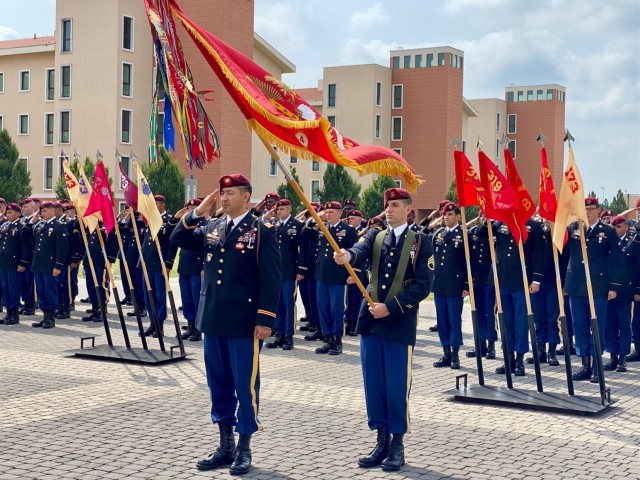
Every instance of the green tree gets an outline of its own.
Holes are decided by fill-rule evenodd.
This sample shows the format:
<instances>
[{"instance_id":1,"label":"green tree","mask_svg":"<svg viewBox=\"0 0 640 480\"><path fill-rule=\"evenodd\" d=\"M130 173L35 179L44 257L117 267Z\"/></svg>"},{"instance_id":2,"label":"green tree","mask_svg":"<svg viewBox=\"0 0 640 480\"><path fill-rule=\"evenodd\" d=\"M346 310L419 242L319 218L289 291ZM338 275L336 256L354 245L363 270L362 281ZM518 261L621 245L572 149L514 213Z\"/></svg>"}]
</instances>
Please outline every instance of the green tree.
<instances>
[{"instance_id":1,"label":"green tree","mask_svg":"<svg viewBox=\"0 0 640 480\"><path fill-rule=\"evenodd\" d=\"M351 199L358 202L361 187L342 166L329 164L323 176L323 184L324 188L319 192L319 196L322 202L335 201L343 202L347 199Z\"/></svg>"},{"instance_id":2,"label":"green tree","mask_svg":"<svg viewBox=\"0 0 640 480\"><path fill-rule=\"evenodd\" d=\"M160 146L159 151L158 163L142 164L141 166L145 177L148 182L152 192L155 194L160 194L164 196L166 200L166 208L171 214L183 208L185 200L185 175L180 169L178 165L164 148Z\"/></svg>"},{"instance_id":3,"label":"green tree","mask_svg":"<svg viewBox=\"0 0 640 480\"><path fill-rule=\"evenodd\" d=\"M380 214L384 208L384 191L388 189L397 186L393 178L386 176L378 176L372 183L372 184L363 191L361 202L358 207L362 212L365 218L369 219Z\"/></svg>"},{"instance_id":4,"label":"green tree","mask_svg":"<svg viewBox=\"0 0 640 480\"><path fill-rule=\"evenodd\" d=\"M286 198L291 201L292 207L292 212L295 216L300 210L304 208L303 205L295 191L288 182L285 181L284 183L277 187L277 191L278 195L282 198ZM300 184L300 180L297 174L295 166L291 170L291 174L294 179L298 184L303 192L304 190Z\"/></svg>"},{"instance_id":5,"label":"green tree","mask_svg":"<svg viewBox=\"0 0 640 480\"><path fill-rule=\"evenodd\" d=\"M609 206L609 208L617 214L621 213L629 208L624 195L623 190L619 189L616 194L613 198Z\"/></svg>"},{"instance_id":6,"label":"green tree","mask_svg":"<svg viewBox=\"0 0 640 480\"><path fill-rule=\"evenodd\" d=\"M16 202L31 195L32 189L30 182L30 173L27 168L26 162L19 159L19 151L6 129L0 130L0 197L3 197L8 203L12 202Z\"/></svg>"},{"instance_id":7,"label":"green tree","mask_svg":"<svg viewBox=\"0 0 640 480\"><path fill-rule=\"evenodd\" d=\"M455 179L453 179L450 184L450 187L447 193L445 198L450 201L457 203L457 194L455 182ZM479 206L472 206L470 207L465 207L465 212L466 220L468 221L477 217L479 213Z\"/></svg>"}]
</instances>

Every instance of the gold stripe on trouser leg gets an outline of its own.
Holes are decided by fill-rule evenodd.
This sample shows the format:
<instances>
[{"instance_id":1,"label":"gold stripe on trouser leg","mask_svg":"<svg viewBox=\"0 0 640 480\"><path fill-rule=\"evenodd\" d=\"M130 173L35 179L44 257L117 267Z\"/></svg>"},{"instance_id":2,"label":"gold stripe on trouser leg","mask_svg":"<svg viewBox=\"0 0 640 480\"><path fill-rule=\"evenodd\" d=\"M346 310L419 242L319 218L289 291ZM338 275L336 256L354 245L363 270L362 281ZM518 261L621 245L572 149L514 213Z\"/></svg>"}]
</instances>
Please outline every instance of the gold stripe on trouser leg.
<instances>
[{"instance_id":1,"label":"gold stripe on trouser leg","mask_svg":"<svg viewBox=\"0 0 640 480\"><path fill-rule=\"evenodd\" d=\"M106 265L103 271L102 281L102 285L101 285L105 293L105 309L106 307L106 303L108 303L110 298L110 294L109 289L107 285L108 279L106 268Z\"/></svg>"},{"instance_id":2,"label":"gold stripe on trouser leg","mask_svg":"<svg viewBox=\"0 0 640 480\"><path fill-rule=\"evenodd\" d=\"M342 324L342 335L344 338L346 331L344 319L344 316L347 312L347 301L348 289L348 285L344 285L343 301L344 309L343 318L341 319L340 320Z\"/></svg>"},{"instance_id":3,"label":"gold stripe on trouser leg","mask_svg":"<svg viewBox=\"0 0 640 480\"><path fill-rule=\"evenodd\" d=\"M254 340L253 353L253 364L250 382L251 399L254 412L255 420L257 426L259 431L264 430L258 419L258 410L256 389L255 389L259 368L259 341L256 337Z\"/></svg>"},{"instance_id":4,"label":"gold stripe on trouser leg","mask_svg":"<svg viewBox=\"0 0 640 480\"><path fill-rule=\"evenodd\" d=\"M34 291L33 298L33 304L38 303L37 289L36 286L35 278L34 277L33 286L33 293Z\"/></svg>"},{"instance_id":5,"label":"gold stripe on trouser leg","mask_svg":"<svg viewBox=\"0 0 640 480\"><path fill-rule=\"evenodd\" d=\"M69 264L67 267L67 274L68 294L68 304L72 304L72 297L71 278L71 268Z\"/></svg>"},{"instance_id":6,"label":"gold stripe on trouser leg","mask_svg":"<svg viewBox=\"0 0 640 480\"><path fill-rule=\"evenodd\" d=\"M414 346L410 345L408 347L407 359L407 377L406 400L406 411L407 433L410 433L410 421L409 402L409 398L412 381L412 358Z\"/></svg>"},{"instance_id":7,"label":"gold stripe on trouser leg","mask_svg":"<svg viewBox=\"0 0 640 480\"><path fill-rule=\"evenodd\" d=\"M297 327L297 297L298 281L294 280L293 301L294 308L293 317L293 328L294 334L295 334Z\"/></svg>"}]
</instances>

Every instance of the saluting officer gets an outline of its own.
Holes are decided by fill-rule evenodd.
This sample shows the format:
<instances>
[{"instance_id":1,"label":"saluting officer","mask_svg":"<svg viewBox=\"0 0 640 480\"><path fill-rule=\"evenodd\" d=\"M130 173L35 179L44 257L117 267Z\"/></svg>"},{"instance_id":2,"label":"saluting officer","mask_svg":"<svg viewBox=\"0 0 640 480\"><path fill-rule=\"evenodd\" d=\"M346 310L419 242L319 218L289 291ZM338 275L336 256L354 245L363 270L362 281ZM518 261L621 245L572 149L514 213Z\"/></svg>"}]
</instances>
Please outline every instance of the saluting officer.
<instances>
[{"instance_id":1,"label":"saluting officer","mask_svg":"<svg viewBox=\"0 0 640 480\"><path fill-rule=\"evenodd\" d=\"M278 309L274 324L275 339L267 344L267 348L281 348L286 351L294 348L293 335L295 330L296 314L297 282L302 279L306 273L304 268L301 268L300 247L303 224L291 215L292 206L290 200L282 198L275 203L275 214L277 218L275 225L281 259L282 284L280 290Z\"/></svg>"},{"instance_id":2,"label":"saluting officer","mask_svg":"<svg viewBox=\"0 0 640 480\"><path fill-rule=\"evenodd\" d=\"M303 304L305 309L305 317L300 321L307 321L308 325L303 325L299 327L299 331L309 331L310 333L303 338L306 340L318 340L322 339L322 335L318 316L317 293L317 286L315 276L318 250L317 239L314 235L309 235L307 225L313 219L309 213L305 211L305 219L301 233L300 246L300 255L303 265L299 266L303 273L304 277L299 281L298 286ZM309 202L317 213L320 208L319 202Z\"/></svg>"},{"instance_id":3,"label":"saluting officer","mask_svg":"<svg viewBox=\"0 0 640 480\"><path fill-rule=\"evenodd\" d=\"M145 262L157 315L157 322L161 332L156 332L156 323L152 317L153 312L150 306L149 292L145 287L144 291L145 305L150 317L150 325L143 334L156 338L160 335L164 335L163 326L167 316L167 309L166 302L167 296L165 279L157 247L151 235L151 230L147 227L144 233L144 238L142 242L142 258ZM172 268L177 250L170 247L170 236L177 222L166 210L166 200L164 196L157 194L154 198L158 209L161 215L163 224L157 235L165 267L169 273Z\"/></svg>"},{"instance_id":4,"label":"saluting officer","mask_svg":"<svg viewBox=\"0 0 640 480\"><path fill-rule=\"evenodd\" d=\"M20 272L23 307L20 313L27 315L35 315L35 284L34 275L32 271L32 263L34 247L34 240L32 227L24 228L20 231L22 241L25 242L27 250L29 254L28 262L25 266L25 270ZM27 226L32 220L38 209L36 206L35 198L30 197L23 199L21 208L23 217L20 220L23 227Z\"/></svg>"},{"instance_id":5,"label":"saluting officer","mask_svg":"<svg viewBox=\"0 0 640 480\"><path fill-rule=\"evenodd\" d=\"M77 272L78 266L82 260L84 253L84 247L79 228L75 215L67 215L66 213L71 211L76 212L72 204L62 204L63 215L57 218L67 229L69 247L67 257L63 268L59 277L58 296L59 306L54 318L59 319L66 319L70 318L71 307L77 294Z\"/></svg>"},{"instance_id":6,"label":"saluting officer","mask_svg":"<svg viewBox=\"0 0 640 480\"><path fill-rule=\"evenodd\" d=\"M204 358L211 400L211 418L220 428L220 445L214 453L197 463L198 470L210 470L229 465L231 474L243 474L249 470L251 463L250 439L253 433L262 429L258 416L260 386L259 355L263 340L270 335L276 313L281 279L281 260L274 228L260 221L248 211L252 188L248 179L240 174L222 176L219 181L221 201L224 217L199 227L201 216L215 205L218 189L207 197L198 208L182 217L172 236L172 242L182 248L203 252L205 256L202 295L196 321L198 329L204 333ZM239 443L236 449L233 431L234 425L239 435Z\"/></svg>"},{"instance_id":7,"label":"saluting officer","mask_svg":"<svg viewBox=\"0 0 640 480\"><path fill-rule=\"evenodd\" d=\"M604 335L606 322L608 301L615 299L620 288L619 274L612 259L612 253L617 248L618 238L611 226L603 224L598 218L600 210L597 198L588 196L585 200L585 206L589 227L585 226L586 230L585 240L596 313L600 335L601 345L605 345ZM573 374L573 380L590 380L594 383L598 383L597 363L594 358L596 354L591 326L591 316L588 297L586 275L580 240L581 231L577 222L568 228L570 255L564 290L568 293L573 320L577 354L582 360L582 368ZM592 369L592 357L595 363Z\"/></svg>"},{"instance_id":8,"label":"saluting officer","mask_svg":"<svg viewBox=\"0 0 640 480\"><path fill-rule=\"evenodd\" d=\"M319 316L325 343L314 351L318 354L342 355L342 339L344 332L345 299L347 285L348 271L341 265L337 265L333 260L333 249L322 232L318 229L315 233L318 237L318 257L316 269L317 293ZM351 248L356 242L358 237L354 228L340 221L343 206L337 201L325 202L325 216L327 230L341 248Z\"/></svg>"},{"instance_id":9,"label":"saluting officer","mask_svg":"<svg viewBox=\"0 0 640 480\"><path fill-rule=\"evenodd\" d=\"M442 211L445 225L436 231L433 236L434 268L433 291L437 317L438 333L443 350L443 356L432 365L437 368L449 366L453 369L460 369L459 348L463 344L462 333L462 313L464 297L468 296L469 290L466 268L466 259L462 229L459 223L460 217L460 210L456 203L449 203L444 206Z\"/></svg>"},{"instance_id":10,"label":"saluting officer","mask_svg":"<svg viewBox=\"0 0 640 480\"><path fill-rule=\"evenodd\" d=\"M34 244L32 270L34 274L39 304L39 308L44 312L43 320L35 322L31 326L47 329L55 327L55 319L54 315L58 305L58 290L59 276L66 261L68 250L68 234L66 226L62 225L55 217L55 207L53 202L47 201L41 203L40 208L41 221L34 225L34 219L38 218L37 214L24 228L33 232Z\"/></svg>"},{"instance_id":11,"label":"saluting officer","mask_svg":"<svg viewBox=\"0 0 640 480\"><path fill-rule=\"evenodd\" d=\"M350 336L357 336L355 330L362 300L362 293L350 276L347 280L347 306L345 314L346 326L346 333ZM363 217L362 213L356 209L350 209L348 212L348 224L353 227L358 235L365 229L362 225ZM368 282L367 274L368 264L363 264L362 266L354 268L360 281L366 286Z\"/></svg>"},{"instance_id":12,"label":"saluting officer","mask_svg":"<svg viewBox=\"0 0 640 480\"><path fill-rule=\"evenodd\" d=\"M377 444L369 454L357 460L360 467L369 468L381 465L384 471L398 471L405 462L403 436L409 429L409 398L412 357L416 339L418 305L429 294L430 276L427 263L432 251L428 241L421 235L409 230L406 219L412 201L408 192L400 187L385 190L384 203L389 229L381 231L372 229L352 247L334 255L336 263L343 264L349 260L357 264L369 259L371 266L371 281L368 289L375 303L373 308L363 300L356 331L361 335L360 345L366 404L369 428L377 431Z\"/></svg>"},{"instance_id":13,"label":"saluting officer","mask_svg":"<svg viewBox=\"0 0 640 480\"><path fill-rule=\"evenodd\" d=\"M184 248L180 250L178 269L180 290L183 309L183 314L188 323L188 328L182 335L182 339L188 339L191 341L198 341L202 340L202 334L195 324L200 298L200 293L202 281L202 276L204 256L203 250L195 251ZM185 207L180 213L180 217L196 208L201 204L202 199L195 198L188 201ZM200 226L205 226L207 222L204 216L201 217Z\"/></svg>"},{"instance_id":14,"label":"saluting officer","mask_svg":"<svg viewBox=\"0 0 640 480\"><path fill-rule=\"evenodd\" d=\"M22 224L19 220L21 213L21 207L15 203L9 203L6 208L5 214L6 220L0 227L0 276L2 288L3 303L7 310L7 314L1 323L8 325L19 323L18 311L21 292L19 278L19 272L23 272L29 263L32 253L28 249L28 245L21 241Z\"/></svg>"},{"instance_id":15,"label":"saluting officer","mask_svg":"<svg viewBox=\"0 0 640 480\"><path fill-rule=\"evenodd\" d=\"M280 198L277 192L268 192L262 201L254 207L250 209L250 213L264 221L266 216L274 207L276 203Z\"/></svg>"}]
</instances>

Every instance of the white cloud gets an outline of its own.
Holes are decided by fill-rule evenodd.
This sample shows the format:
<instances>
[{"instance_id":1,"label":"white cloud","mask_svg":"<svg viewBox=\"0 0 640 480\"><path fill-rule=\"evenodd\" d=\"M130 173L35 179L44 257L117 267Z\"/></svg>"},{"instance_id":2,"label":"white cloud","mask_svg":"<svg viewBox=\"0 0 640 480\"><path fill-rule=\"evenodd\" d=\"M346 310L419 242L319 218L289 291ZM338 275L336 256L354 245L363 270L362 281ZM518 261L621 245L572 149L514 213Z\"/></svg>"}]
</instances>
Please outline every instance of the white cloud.
<instances>
[{"instance_id":1,"label":"white cloud","mask_svg":"<svg viewBox=\"0 0 640 480\"><path fill-rule=\"evenodd\" d=\"M388 21L389 16L384 7L383 3L379 1L374 5L364 11L353 12L349 19L349 25L351 30L359 30L386 25Z\"/></svg>"},{"instance_id":2,"label":"white cloud","mask_svg":"<svg viewBox=\"0 0 640 480\"><path fill-rule=\"evenodd\" d=\"M379 40L373 40L365 42L358 38L350 38L341 49L341 62L346 65L375 63L388 66L389 60L389 52L397 48L396 44L389 44Z\"/></svg>"},{"instance_id":3,"label":"white cloud","mask_svg":"<svg viewBox=\"0 0 640 480\"><path fill-rule=\"evenodd\" d=\"M254 27L255 31L276 48L281 51L288 49L299 51L303 51L309 47L309 37L312 32L304 25L308 25L310 19L313 15L313 6L308 4L306 6L300 7L295 3L284 1L271 3L267 6L257 5L255 13Z\"/></svg>"},{"instance_id":4,"label":"white cloud","mask_svg":"<svg viewBox=\"0 0 640 480\"><path fill-rule=\"evenodd\" d=\"M6 26L0 25L0 41L14 39L19 37L19 31L18 33L15 29Z\"/></svg>"}]
</instances>

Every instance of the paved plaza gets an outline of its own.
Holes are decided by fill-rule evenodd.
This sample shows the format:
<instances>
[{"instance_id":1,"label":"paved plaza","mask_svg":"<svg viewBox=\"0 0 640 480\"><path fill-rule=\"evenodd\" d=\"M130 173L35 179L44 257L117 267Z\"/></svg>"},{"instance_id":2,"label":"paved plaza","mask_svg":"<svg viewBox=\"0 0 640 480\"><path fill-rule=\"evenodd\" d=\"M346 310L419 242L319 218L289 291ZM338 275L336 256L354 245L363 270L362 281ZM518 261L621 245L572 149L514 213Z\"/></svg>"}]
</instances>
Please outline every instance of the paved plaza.
<instances>
[{"instance_id":1,"label":"paved plaza","mask_svg":"<svg viewBox=\"0 0 640 480\"><path fill-rule=\"evenodd\" d=\"M476 383L475 360L462 357L462 370L434 369L431 364L441 355L437 334L427 330L435 321L434 303L426 301L421 304L418 340L414 357L411 402L412 432L405 437L407 466L397 474L356 468L357 457L371 449L376 435L367 429L359 357L358 338L345 336L344 355L333 357L313 353L317 342L305 342L297 333L294 351L263 350L261 358L261 420L265 428L252 441L254 466L246 479L440 479L640 479L640 363L629 363L629 373L607 373L606 380L616 404L597 417L583 417L454 402L445 392L454 387L456 374L470 373L470 383ZM145 366L72 358L67 351L80 347L80 336L97 335L97 344L106 344L101 324L80 322L86 305L80 303L70 320L57 321L57 328L47 331L31 328L32 317L23 317L19 326L0 326L0 479L168 479L231 478L226 469L213 472L197 472L194 461L210 453L217 444L217 428L210 423L208 394L202 356L202 342L186 342L188 360L161 366ZM542 366L545 391L566 392L564 367ZM505 385L505 378L492 373L500 360L485 361L487 385ZM533 368L528 366L526 378L513 377L516 388L535 390ZM115 344L123 345L113 303L109 315ZM597 384L576 382L576 394L597 396ZM464 326L466 349L472 344L470 315L466 304ZM134 321L128 320L133 345L139 347ZM177 343L167 323L166 344ZM157 349L157 340L150 339L150 346Z\"/></svg>"}]
</instances>

